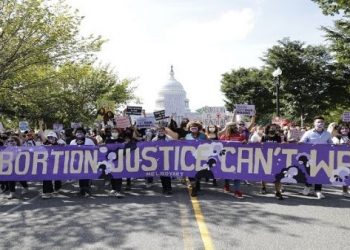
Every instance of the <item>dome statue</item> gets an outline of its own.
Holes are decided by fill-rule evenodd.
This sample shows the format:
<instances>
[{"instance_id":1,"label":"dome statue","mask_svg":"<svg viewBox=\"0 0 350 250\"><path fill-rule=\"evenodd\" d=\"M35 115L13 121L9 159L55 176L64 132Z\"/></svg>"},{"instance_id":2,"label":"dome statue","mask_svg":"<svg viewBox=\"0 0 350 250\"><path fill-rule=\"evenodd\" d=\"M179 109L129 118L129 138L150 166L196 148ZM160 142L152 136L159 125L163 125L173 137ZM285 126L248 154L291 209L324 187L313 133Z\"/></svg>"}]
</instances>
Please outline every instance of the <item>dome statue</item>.
<instances>
[{"instance_id":1,"label":"dome statue","mask_svg":"<svg viewBox=\"0 0 350 250\"><path fill-rule=\"evenodd\" d=\"M156 100L156 110L165 110L166 116L175 116L179 117L191 112L189 108L189 99L186 98L186 92L183 87L182 84L175 79L174 74L173 66L171 66L170 75L169 79L163 86L160 90L158 94L158 98Z\"/></svg>"}]
</instances>

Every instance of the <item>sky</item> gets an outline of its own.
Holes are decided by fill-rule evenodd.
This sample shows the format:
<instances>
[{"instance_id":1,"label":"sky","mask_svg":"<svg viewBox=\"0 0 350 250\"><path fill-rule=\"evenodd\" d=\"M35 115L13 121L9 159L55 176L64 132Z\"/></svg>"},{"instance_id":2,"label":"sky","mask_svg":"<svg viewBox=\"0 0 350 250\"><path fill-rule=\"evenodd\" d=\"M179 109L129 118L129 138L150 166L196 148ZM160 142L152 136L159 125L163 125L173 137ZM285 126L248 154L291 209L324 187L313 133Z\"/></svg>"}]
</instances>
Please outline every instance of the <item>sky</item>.
<instances>
[{"instance_id":1,"label":"sky","mask_svg":"<svg viewBox=\"0 0 350 250\"><path fill-rule=\"evenodd\" d=\"M159 91L169 78L170 67L173 65L176 79L182 84L190 101L189 105L192 111L205 106L224 106L224 96L220 90L222 74L241 67L260 67L264 64L260 59L266 51L284 37L289 37L293 40L299 40L312 45L324 44L325 40L320 26L331 26L333 22L332 17L324 16L318 6L310 0L67 0L66 2L74 8L79 10L79 15L85 16L81 28L82 35L94 34L103 36L107 41L98 54L99 62L110 65L121 78L135 79L133 86L137 86L135 94L141 99L143 108L148 112L154 111L156 99Z\"/></svg>"}]
</instances>

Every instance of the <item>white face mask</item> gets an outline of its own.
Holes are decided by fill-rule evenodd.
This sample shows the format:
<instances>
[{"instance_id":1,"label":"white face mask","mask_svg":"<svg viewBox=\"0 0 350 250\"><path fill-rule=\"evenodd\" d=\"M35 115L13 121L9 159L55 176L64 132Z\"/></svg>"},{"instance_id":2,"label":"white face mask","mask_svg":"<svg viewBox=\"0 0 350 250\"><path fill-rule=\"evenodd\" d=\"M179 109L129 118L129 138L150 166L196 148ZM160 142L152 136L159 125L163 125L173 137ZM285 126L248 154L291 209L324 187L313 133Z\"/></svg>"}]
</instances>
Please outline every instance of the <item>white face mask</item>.
<instances>
[{"instance_id":1,"label":"white face mask","mask_svg":"<svg viewBox=\"0 0 350 250\"><path fill-rule=\"evenodd\" d=\"M113 138L118 138L119 134L116 132L112 132L111 134Z\"/></svg>"},{"instance_id":2,"label":"white face mask","mask_svg":"<svg viewBox=\"0 0 350 250\"><path fill-rule=\"evenodd\" d=\"M208 132L214 133L216 129L212 127L211 126L208 130L210 131Z\"/></svg>"},{"instance_id":3,"label":"white face mask","mask_svg":"<svg viewBox=\"0 0 350 250\"><path fill-rule=\"evenodd\" d=\"M35 144L37 146L42 146L43 145L41 141L36 141Z\"/></svg>"}]
</instances>

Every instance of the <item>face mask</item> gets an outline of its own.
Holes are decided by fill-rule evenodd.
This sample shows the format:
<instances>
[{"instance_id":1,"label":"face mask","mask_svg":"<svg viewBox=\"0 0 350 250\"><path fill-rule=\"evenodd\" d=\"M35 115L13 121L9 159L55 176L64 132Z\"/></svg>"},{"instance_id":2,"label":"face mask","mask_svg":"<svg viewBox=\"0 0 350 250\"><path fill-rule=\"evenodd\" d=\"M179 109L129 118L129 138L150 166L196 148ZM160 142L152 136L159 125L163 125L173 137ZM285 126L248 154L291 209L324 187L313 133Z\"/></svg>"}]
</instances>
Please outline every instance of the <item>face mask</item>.
<instances>
[{"instance_id":1,"label":"face mask","mask_svg":"<svg viewBox=\"0 0 350 250\"><path fill-rule=\"evenodd\" d=\"M270 134L275 134L276 132L276 130L272 129L270 130L269 131Z\"/></svg>"},{"instance_id":2,"label":"face mask","mask_svg":"<svg viewBox=\"0 0 350 250\"><path fill-rule=\"evenodd\" d=\"M10 147L14 146L18 146L17 145L15 140L8 140L7 142L6 140L5 146L10 146Z\"/></svg>"},{"instance_id":3,"label":"face mask","mask_svg":"<svg viewBox=\"0 0 350 250\"><path fill-rule=\"evenodd\" d=\"M41 141L37 141L35 142L36 146L42 146L42 142Z\"/></svg>"},{"instance_id":4,"label":"face mask","mask_svg":"<svg viewBox=\"0 0 350 250\"><path fill-rule=\"evenodd\" d=\"M194 133L198 132L198 128L196 127L192 127L191 126L190 131Z\"/></svg>"},{"instance_id":5,"label":"face mask","mask_svg":"<svg viewBox=\"0 0 350 250\"><path fill-rule=\"evenodd\" d=\"M209 128L209 130L208 128L209 132L214 133L215 132L215 128Z\"/></svg>"},{"instance_id":6,"label":"face mask","mask_svg":"<svg viewBox=\"0 0 350 250\"><path fill-rule=\"evenodd\" d=\"M119 134L115 132L111 134L113 138L118 138Z\"/></svg>"},{"instance_id":7,"label":"face mask","mask_svg":"<svg viewBox=\"0 0 350 250\"><path fill-rule=\"evenodd\" d=\"M158 132L158 136L160 137L164 137L165 135L165 133L163 132Z\"/></svg>"},{"instance_id":8,"label":"face mask","mask_svg":"<svg viewBox=\"0 0 350 250\"><path fill-rule=\"evenodd\" d=\"M144 134L148 137L152 137L153 133L150 131L148 131Z\"/></svg>"}]
</instances>

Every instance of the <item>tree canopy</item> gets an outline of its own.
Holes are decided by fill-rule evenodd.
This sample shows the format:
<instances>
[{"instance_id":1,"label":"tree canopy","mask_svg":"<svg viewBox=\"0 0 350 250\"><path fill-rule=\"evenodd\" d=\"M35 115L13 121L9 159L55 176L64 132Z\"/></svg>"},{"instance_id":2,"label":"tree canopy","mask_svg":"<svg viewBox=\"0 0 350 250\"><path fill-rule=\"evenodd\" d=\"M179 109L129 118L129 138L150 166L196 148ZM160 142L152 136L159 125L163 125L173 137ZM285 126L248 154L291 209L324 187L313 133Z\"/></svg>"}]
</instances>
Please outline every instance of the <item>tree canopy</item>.
<instances>
[{"instance_id":1,"label":"tree canopy","mask_svg":"<svg viewBox=\"0 0 350 250\"><path fill-rule=\"evenodd\" d=\"M82 19L78 12L73 10L62 0L54 2L45 0L5 0L0 2L0 110L3 120L14 121L24 118L32 122L42 119L48 124L57 121L67 124L71 121L79 121L90 124L96 116L96 111L101 100L114 101L117 105L133 98L131 80L118 78L117 74L107 66L96 65L97 55L105 41L100 37L91 35L87 37L82 37L79 30Z\"/></svg>"}]
</instances>

